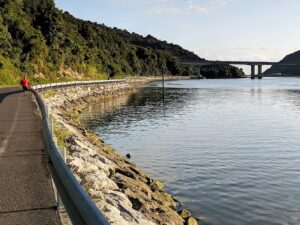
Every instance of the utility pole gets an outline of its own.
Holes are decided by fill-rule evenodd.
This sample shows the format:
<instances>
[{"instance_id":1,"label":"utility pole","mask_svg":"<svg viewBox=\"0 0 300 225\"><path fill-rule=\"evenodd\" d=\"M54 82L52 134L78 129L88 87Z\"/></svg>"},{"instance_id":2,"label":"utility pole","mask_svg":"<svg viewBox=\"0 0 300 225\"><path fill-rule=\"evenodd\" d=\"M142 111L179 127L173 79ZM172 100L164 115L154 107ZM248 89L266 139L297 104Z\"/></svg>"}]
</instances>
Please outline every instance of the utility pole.
<instances>
[{"instance_id":1,"label":"utility pole","mask_svg":"<svg viewBox=\"0 0 300 225\"><path fill-rule=\"evenodd\" d=\"M163 68L162 77L162 91L163 105L163 111L165 117L165 94L164 79L164 74L166 70L164 66Z\"/></svg>"}]
</instances>

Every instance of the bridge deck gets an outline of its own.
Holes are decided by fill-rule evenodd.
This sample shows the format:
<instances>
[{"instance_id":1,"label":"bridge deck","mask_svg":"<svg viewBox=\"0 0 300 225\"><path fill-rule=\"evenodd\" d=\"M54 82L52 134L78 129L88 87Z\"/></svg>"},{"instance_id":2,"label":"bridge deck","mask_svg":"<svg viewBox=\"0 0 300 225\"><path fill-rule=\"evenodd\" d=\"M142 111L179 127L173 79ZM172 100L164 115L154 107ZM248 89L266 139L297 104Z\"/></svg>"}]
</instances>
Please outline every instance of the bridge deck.
<instances>
[{"instance_id":1,"label":"bridge deck","mask_svg":"<svg viewBox=\"0 0 300 225\"><path fill-rule=\"evenodd\" d=\"M19 225L23 224L48 225L60 225L61 223L56 207L56 203L52 186L50 174L46 162L44 146L41 129L41 120L37 112L37 107L29 95L25 96L21 93L19 88L2 88L0 91L0 191L0 225Z\"/></svg>"},{"instance_id":2,"label":"bridge deck","mask_svg":"<svg viewBox=\"0 0 300 225\"><path fill-rule=\"evenodd\" d=\"M199 66L216 64L217 65L223 64L242 65L267 65L272 66L270 65L283 66L300 66L300 63L285 63L277 62L259 61L223 61L205 60L200 60L198 61L181 61L182 64L186 65L190 65Z\"/></svg>"}]
</instances>

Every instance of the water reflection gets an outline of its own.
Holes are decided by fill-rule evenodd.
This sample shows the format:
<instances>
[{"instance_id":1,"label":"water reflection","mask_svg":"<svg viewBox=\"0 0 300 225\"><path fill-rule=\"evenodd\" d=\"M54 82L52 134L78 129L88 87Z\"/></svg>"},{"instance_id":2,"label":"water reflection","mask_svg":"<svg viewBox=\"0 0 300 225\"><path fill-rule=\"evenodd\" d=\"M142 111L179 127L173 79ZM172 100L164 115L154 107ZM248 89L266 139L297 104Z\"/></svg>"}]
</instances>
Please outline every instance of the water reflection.
<instances>
[{"instance_id":1,"label":"water reflection","mask_svg":"<svg viewBox=\"0 0 300 225\"><path fill-rule=\"evenodd\" d=\"M180 109L184 109L195 96L196 89L187 90L168 89L162 93L161 88L153 88L149 89L143 89L136 93L126 96L120 97L116 97L108 101L104 101L101 99L96 103L92 105L85 111L83 121L90 128L94 129L100 126L105 126L113 124L111 123L117 124L120 122L125 123L129 126L132 123L146 119L148 120L161 119L165 116L171 116L173 113L180 114ZM101 117L98 117L100 113ZM173 110L176 109L176 112Z\"/></svg>"},{"instance_id":2,"label":"water reflection","mask_svg":"<svg viewBox=\"0 0 300 225\"><path fill-rule=\"evenodd\" d=\"M203 217L202 224L225 225L244 225L261 224L265 225L278 224L300 225L299 211L300 207L300 125L300 91L296 89L300 87L300 79L265 79L261 81L246 80L224 80L192 82L188 81L166 82L165 98L163 103L161 88L159 83L153 84L132 95L120 98L115 98L108 102L99 102L85 112L82 119L91 128L98 132L106 141L123 154L130 152L133 157L133 161L152 175L168 183L167 190L173 193L195 214Z\"/></svg>"},{"instance_id":3,"label":"water reflection","mask_svg":"<svg viewBox=\"0 0 300 225\"><path fill-rule=\"evenodd\" d=\"M286 90L286 92L287 92L285 96L287 101L287 102L291 102L297 109L298 110L300 110L300 90Z\"/></svg>"}]
</instances>

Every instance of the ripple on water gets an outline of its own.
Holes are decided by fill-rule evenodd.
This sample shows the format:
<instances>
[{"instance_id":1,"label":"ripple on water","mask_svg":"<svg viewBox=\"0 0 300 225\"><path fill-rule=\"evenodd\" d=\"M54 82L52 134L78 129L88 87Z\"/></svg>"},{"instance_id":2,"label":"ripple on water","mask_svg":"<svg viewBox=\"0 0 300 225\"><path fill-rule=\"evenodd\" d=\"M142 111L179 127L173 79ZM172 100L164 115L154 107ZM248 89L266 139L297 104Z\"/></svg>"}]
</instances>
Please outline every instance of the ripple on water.
<instances>
[{"instance_id":1,"label":"ripple on water","mask_svg":"<svg viewBox=\"0 0 300 225\"><path fill-rule=\"evenodd\" d=\"M251 81L246 79L234 80L174 81L166 83L165 98L164 106L158 82L142 89L139 93L125 97L113 99L108 103L95 104L84 113L82 118L86 125L97 131L106 142L110 144L122 154L131 153L133 161L153 176L164 181L167 185L167 189L179 199L196 215L201 216L202 220L201 224L224 225L267 225L278 224L299 225L300 191L300 90L300 79L294 78L276 78Z\"/></svg>"}]
</instances>

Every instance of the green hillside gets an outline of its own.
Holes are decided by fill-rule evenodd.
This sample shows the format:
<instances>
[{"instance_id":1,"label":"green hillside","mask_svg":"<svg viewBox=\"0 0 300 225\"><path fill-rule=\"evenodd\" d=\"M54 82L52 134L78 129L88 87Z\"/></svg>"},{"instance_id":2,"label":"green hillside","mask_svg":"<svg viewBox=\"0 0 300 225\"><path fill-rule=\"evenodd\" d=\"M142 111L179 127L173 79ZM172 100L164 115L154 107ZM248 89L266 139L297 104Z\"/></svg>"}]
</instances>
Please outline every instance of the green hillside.
<instances>
[{"instance_id":1,"label":"green hillside","mask_svg":"<svg viewBox=\"0 0 300 225\"><path fill-rule=\"evenodd\" d=\"M176 45L161 41L149 35L145 37L137 34L114 28L110 28L104 25L78 19L69 14L56 8L53 0L0 0L0 84L16 84L22 75L27 75L35 82L82 79L105 79L109 77L116 77L136 75L161 75L162 73L170 75L187 75L189 69L179 63L180 59L201 60L198 56ZM230 67L229 71L236 71L236 67Z\"/></svg>"},{"instance_id":2,"label":"green hillside","mask_svg":"<svg viewBox=\"0 0 300 225\"><path fill-rule=\"evenodd\" d=\"M276 74L280 73L283 74L296 75L300 75L300 67L298 66L278 66L274 65L263 73L268 74ZM297 51L284 57L279 63L296 64L300 64L300 51Z\"/></svg>"}]
</instances>

